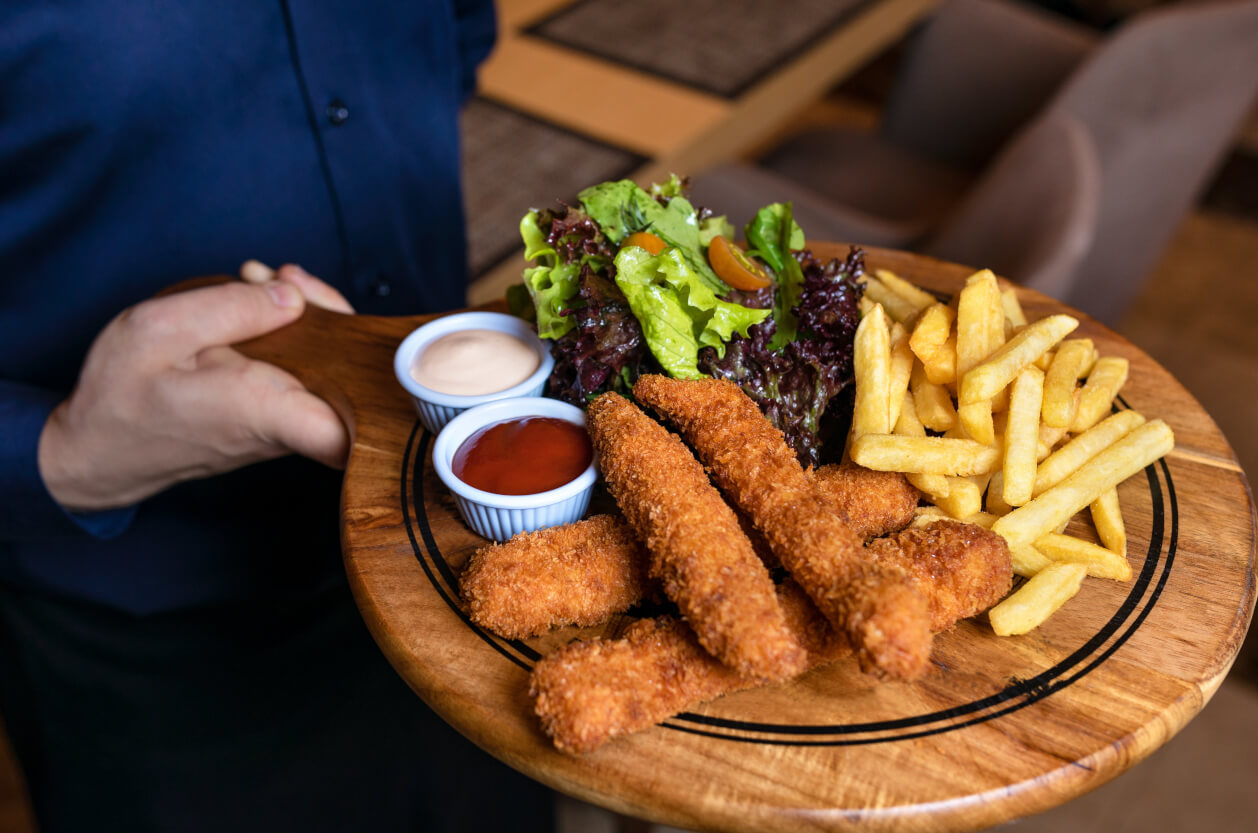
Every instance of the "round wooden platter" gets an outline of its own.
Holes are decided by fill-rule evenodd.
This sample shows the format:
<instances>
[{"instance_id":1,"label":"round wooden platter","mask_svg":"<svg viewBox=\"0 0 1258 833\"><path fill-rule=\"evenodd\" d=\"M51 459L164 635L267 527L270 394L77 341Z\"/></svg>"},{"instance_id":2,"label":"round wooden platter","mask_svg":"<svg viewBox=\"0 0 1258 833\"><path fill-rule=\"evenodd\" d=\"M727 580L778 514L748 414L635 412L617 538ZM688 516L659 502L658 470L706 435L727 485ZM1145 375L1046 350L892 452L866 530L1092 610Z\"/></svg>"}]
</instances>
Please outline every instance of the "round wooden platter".
<instances>
[{"instance_id":1,"label":"round wooden platter","mask_svg":"<svg viewBox=\"0 0 1258 833\"><path fill-rule=\"evenodd\" d=\"M350 317L311 308L297 324L241 347L290 370L336 407L354 434L341 503L344 562L363 616L389 660L423 700L466 736L518 770L558 790L629 815L694 830L753 831L852 830L940 831L977 829L1056 806L1115 777L1156 750L1203 708L1233 662L1252 616L1255 597L1254 508L1245 476L1216 424L1182 386L1138 348L1085 315L1077 334L1092 337L1103 355L1124 355L1132 365L1119 405L1165 420L1177 435L1175 452L1119 487L1135 577L1127 583L1088 578L1079 594L1039 629L1021 637L997 638L981 616L937 637L930 672L916 683L878 682L846 660L811 672L793 682L729 695L577 758L557 752L539 730L527 692L529 672L540 656L574 638L618 633L626 617L586 630L567 628L530 641L505 641L474 626L460 609L456 577L471 552L486 543L465 526L430 465L431 440L392 373L392 351L423 318ZM868 248L867 267L890 269L930 290L953 294L972 270L910 254ZM1046 296L1020 290L1020 298L1031 320L1063 308ZM812 244L819 256L844 255L846 246ZM1087 520L1075 520L1080 535L1091 534Z\"/></svg>"}]
</instances>

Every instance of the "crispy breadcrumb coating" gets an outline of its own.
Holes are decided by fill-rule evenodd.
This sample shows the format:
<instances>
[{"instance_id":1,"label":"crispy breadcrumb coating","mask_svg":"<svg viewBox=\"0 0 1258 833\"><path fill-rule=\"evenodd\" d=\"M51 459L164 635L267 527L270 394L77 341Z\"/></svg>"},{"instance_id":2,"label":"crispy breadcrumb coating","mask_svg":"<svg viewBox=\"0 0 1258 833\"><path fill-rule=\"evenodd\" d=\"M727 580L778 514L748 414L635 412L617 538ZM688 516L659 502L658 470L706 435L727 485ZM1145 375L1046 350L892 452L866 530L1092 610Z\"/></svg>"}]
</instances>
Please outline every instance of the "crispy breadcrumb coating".
<instances>
[{"instance_id":1,"label":"crispy breadcrumb coating","mask_svg":"<svg viewBox=\"0 0 1258 833\"><path fill-rule=\"evenodd\" d=\"M655 586L647 577L647 559L643 548L621 516L597 515L578 522L517 535L508 541L478 549L460 577L460 592L472 621L505 638L516 639L538 635L557 625L597 625L616 613L624 612L650 594Z\"/></svg>"},{"instance_id":2,"label":"crispy breadcrumb coating","mask_svg":"<svg viewBox=\"0 0 1258 833\"><path fill-rule=\"evenodd\" d=\"M927 668L932 640L926 601L895 568L866 560L860 537L819 499L812 483L782 435L734 383L718 379L679 380L657 375L640 376L633 389L634 398L655 410L680 429L726 495L753 520L783 564L831 622L850 637L863 669L904 679L918 677Z\"/></svg>"},{"instance_id":3,"label":"crispy breadcrumb coating","mask_svg":"<svg viewBox=\"0 0 1258 833\"><path fill-rule=\"evenodd\" d=\"M529 690L543 729L560 751L585 753L618 736L644 729L707 700L756 686L755 682L739 676L701 649L689 628L673 616L636 621L620 639L596 639L571 643L541 660L531 674ZM1012 581L1012 567L1007 547L999 536L975 525L943 521L878 540L869 545L877 558L905 569L930 604L933 631L949 630L958 620L985 611L1006 595ZM798 585L788 578L777 590L791 630L807 652L809 670L850 655L850 642L833 628Z\"/></svg>"},{"instance_id":4,"label":"crispy breadcrumb coating","mask_svg":"<svg viewBox=\"0 0 1258 833\"><path fill-rule=\"evenodd\" d=\"M866 549L876 561L892 563L905 570L926 597L932 618L931 628L937 632L945 630L961 619L968 618L988 609L1005 597L1012 587L1013 576L1011 559L1005 540L999 535L976 525L945 519L920 527L910 528L870 543Z\"/></svg>"},{"instance_id":5,"label":"crispy breadcrumb coating","mask_svg":"<svg viewBox=\"0 0 1258 833\"><path fill-rule=\"evenodd\" d=\"M544 731L561 751L577 754L588 752L616 737L647 728L699 702L759 685L759 681L741 676L700 647L693 631L677 617L666 616L634 622L619 639L593 639L571 643L542 659L531 673L529 692ZM807 668L816 667L851 653L846 639L836 634L797 585L788 581L778 592L790 631L807 650Z\"/></svg>"},{"instance_id":6,"label":"crispy breadcrumb coating","mask_svg":"<svg viewBox=\"0 0 1258 833\"><path fill-rule=\"evenodd\" d=\"M844 520L860 538L867 541L905 528L912 522L921 494L902 473L875 471L850 462L807 469L818 496Z\"/></svg>"},{"instance_id":7,"label":"crispy breadcrumb coating","mask_svg":"<svg viewBox=\"0 0 1258 833\"><path fill-rule=\"evenodd\" d=\"M768 572L740 528L737 517L710 482L701 465L678 438L623 397L608 392L589 404L586 420L607 486L630 526L651 553L649 573L677 605L705 649L743 676L773 680L788 679L803 668L804 652L787 627Z\"/></svg>"}]
</instances>

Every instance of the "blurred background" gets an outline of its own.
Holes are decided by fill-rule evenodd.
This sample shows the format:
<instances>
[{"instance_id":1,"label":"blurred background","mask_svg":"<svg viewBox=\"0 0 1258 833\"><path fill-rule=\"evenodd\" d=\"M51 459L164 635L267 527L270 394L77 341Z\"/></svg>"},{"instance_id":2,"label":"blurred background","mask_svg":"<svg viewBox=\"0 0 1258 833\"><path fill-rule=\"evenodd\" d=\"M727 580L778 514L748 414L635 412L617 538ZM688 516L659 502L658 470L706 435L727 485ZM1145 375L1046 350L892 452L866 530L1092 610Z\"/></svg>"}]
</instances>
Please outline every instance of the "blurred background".
<instances>
[{"instance_id":1,"label":"blurred background","mask_svg":"<svg viewBox=\"0 0 1258 833\"><path fill-rule=\"evenodd\" d=\"M469 220L470 301L497 299L523 268L517 226L525 209L574 200L578 189L603 180L630 176L642 185L674 173L691 176L694 202L713 207L740 227L762 203L790 200L808 237L914 250L992 270L1095 315L1153 356L1193 393L1226 434L1247 474L1258 468L1258 170L1258 0L792 0L636 0L499 0L500 39L464 116L465 209ZM1244 643L1230 675L1203 712L1154 756L1099 790L1048 813L1005 825L1021 831L1253 831L1258 823L1258 637ZM666 830L563 798L559 825L563 833ZM0 746L0 831L33 832L20 780L6 747Z\"/></svg>"}]
</instances>

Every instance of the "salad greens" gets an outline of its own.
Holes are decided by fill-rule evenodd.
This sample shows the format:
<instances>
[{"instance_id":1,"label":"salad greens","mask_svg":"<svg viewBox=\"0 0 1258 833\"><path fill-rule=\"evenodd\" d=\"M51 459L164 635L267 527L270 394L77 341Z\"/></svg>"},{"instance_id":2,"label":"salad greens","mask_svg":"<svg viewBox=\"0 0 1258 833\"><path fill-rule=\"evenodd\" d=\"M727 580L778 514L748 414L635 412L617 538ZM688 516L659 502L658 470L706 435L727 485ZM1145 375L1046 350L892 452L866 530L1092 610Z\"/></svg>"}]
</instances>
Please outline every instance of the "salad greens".
<instances>
[{"instance_id":1,"label":"salad greens","mask_svg":"<svg viewBox=\"0 0 1258 833\"><path fill-rule=\"evenodd\" d=\"M726 218L696 207L685 197L685 181L675 176L646 190L627 180L602 183L579 192L578 205L531 211L521 220L520 230L531 265L523 272L523 286L507 292L512 311L536 321L539 335L551 341L556 364L548 383L548 394L579 405L608 389L627 394L640 374L663 372L682 379L715 376L732 380L753 398L806 463L821 463L823 440L831 430L845 430L850 408L831 408L831 403L850 392L852 380L852 341L859 316L863 255L855 248L846 259L822 263L805 250L805 238L788 204L776 203L762 208L744 229L749 256L764 266L773 283L761 289L737 289L738 275L719 274L708 259L708 247L718 235L733 241L735 230ZM655 254L627 238L642 231L654 244Z\"/></svg>"},{"instance_id":2,"label":"salad greens","mask_svg":"<svg viewBox=\"0 0 1258 833\"><path fill-rule=\"evenodd\" d=\"M690 267L689 261L678 247L670 246L656 256L637 246L621 248L615 259L615 282L623 293L642 328L650 350L665 371L674 377L692 379L702 377L698 367L698 353L703 346L710 346L723 356L726 344L735 332L745 337L749 327L767 318L770 312L720 300Z\"/></svg>"}]
</instances>

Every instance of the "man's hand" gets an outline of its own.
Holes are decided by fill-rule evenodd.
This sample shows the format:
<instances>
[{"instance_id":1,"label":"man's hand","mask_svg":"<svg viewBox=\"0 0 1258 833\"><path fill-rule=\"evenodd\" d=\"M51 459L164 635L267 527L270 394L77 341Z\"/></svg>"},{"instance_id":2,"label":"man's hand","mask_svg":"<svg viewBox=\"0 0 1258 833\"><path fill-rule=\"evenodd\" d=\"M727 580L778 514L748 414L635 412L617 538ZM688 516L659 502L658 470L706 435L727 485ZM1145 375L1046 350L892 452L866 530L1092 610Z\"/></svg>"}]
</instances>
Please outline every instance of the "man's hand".
<instances>
[{"instance_id":1,"label":"man's hand","mask_svg":"<svg viewBox=\"0 0 1258 833\"><path fill-rule=\"evenodd\" d=\"M296 267L284 266L271 281L217 285L153 299L124 311L100 333L88 354L76 389L51 415L41 435L38 452L40 471L53 498L72 511L100 510L129 505L185 480L209 476L294 452L338 468L344 465L349 441L343 424L328 404L307 391L295 377L272 365L247 358L227 346L277 329L299 318L307 300L329 308L353 312L337 291Z\"/></svg>"}]
</instances>

